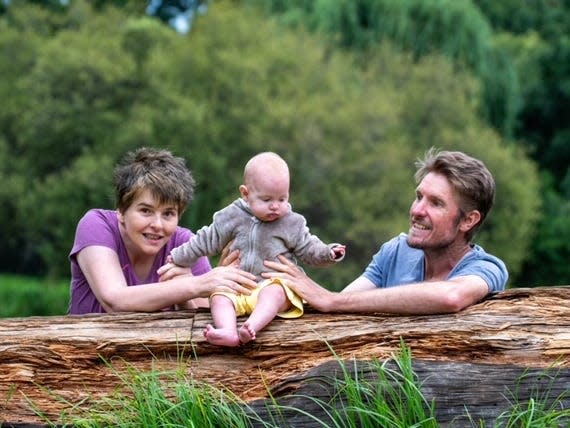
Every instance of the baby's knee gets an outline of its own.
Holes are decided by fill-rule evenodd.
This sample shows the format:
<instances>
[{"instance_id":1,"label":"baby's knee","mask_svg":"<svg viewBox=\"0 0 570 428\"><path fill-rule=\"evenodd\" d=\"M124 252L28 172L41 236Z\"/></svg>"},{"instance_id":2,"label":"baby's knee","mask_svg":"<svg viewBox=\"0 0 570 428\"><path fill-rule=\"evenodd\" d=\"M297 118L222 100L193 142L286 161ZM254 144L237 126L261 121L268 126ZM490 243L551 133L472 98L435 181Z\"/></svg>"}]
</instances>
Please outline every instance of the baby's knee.
<instances>
[{"instance_id":1,"label":"baby's knee","mask_svg":"<svg viewBox=\"0 0 570 428\"><path fill-rule=\"evenodd\" d=\"M273 299L283 301L287 300L287 297L285 291L281 285L277 284L271 284L266 286L261 290L260 291L260 298L262 295L269 296Z\"/></svg>"}]
</instances>

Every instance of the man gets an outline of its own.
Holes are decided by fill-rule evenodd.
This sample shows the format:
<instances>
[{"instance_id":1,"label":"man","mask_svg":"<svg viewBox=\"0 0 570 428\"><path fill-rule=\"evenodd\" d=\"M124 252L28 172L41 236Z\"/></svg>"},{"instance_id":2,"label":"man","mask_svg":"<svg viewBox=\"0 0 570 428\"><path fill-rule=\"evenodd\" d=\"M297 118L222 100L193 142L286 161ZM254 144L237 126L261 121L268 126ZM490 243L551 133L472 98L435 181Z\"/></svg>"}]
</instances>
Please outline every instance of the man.
<instances>
[{"instance_id":1,"label":"man","mask_svg":"<svg viewBox=\"0 0 570 428\"><path fill-rule=\"evenodd\" d=\"M479 301L490 293L504 289L508 279L508 274L505 264L498 258L485 252L481 247L472 243L473 236L486 218L494 202L495 183L491 174L482 162L461 152L439 151L432 148L426 154L424 159L417 162L416 183L416 197L410 208L410 228L407 234L402 233L382 246L362 275L351 283L340 293L331 292L317 284L292 263L280 257L281 262L265 261L266 266L274 271L263 274L267 278L278 276L289 281L291 288L313 307L323 312L379 312L403 314L428 314L457 312Z\"/></svg>"}]
</instances>

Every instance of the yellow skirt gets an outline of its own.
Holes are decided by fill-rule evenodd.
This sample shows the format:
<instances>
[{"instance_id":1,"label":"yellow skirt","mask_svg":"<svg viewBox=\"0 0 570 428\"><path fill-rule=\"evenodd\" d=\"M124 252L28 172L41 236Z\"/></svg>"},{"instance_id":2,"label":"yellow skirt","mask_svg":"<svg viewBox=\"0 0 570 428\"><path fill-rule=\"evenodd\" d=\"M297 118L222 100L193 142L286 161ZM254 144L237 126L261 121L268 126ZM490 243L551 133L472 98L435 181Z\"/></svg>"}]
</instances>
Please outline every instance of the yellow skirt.
<instances>
[{"instance_id":1,"label":"yellow skirt","mask_svg":"<svg viewBox=\"0 0 570 428\"><path fill-rule=\"evenodd\" d=\"M287 285L285 280L278 278L273 278L271 279L267 279L259 283L258 287L252 291L250 295L237 294L228 292L216 292L211 295L210 298L215 295L222 295L227 297L233 302L236 312L236 316L249 315L255 307L258 299L259 292L268 285L277 284L282 286L291 305L291 306L287 311L276 314L282 318L297 318L303 315L304 309L302 299Z\"/></svg>"}]
</instances>

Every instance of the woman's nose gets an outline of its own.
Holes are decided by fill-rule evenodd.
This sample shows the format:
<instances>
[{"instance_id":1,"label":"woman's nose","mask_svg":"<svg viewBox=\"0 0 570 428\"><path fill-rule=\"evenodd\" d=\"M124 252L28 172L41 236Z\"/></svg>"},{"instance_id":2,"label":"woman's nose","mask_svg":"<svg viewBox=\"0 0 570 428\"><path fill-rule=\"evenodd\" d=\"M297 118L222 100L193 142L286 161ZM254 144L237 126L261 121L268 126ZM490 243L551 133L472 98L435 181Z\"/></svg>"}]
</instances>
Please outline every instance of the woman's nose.
<instances>
[{"instance_id":1,"label":"woman's nose","mask_svg":"<svg viewBox=\"0 0 570 428\"><path fill-rule=\"evenodd\" d=\"M163 227L162 226L162 219L160 215L153 215L151 221L151 226L157 228Z\"/></svg>"}]
</instances>

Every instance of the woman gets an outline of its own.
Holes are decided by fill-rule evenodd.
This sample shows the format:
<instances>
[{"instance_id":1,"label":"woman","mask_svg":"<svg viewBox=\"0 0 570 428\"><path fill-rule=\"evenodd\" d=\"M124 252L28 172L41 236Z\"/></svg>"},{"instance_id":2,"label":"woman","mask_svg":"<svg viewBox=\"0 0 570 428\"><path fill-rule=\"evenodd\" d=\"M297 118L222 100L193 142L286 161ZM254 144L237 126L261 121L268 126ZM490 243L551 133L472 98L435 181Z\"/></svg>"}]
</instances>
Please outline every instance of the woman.
<instances>
[{"instance_id":1,"label":"woman","mask_svg":"<svg viewBox=\"0 0 570 428\"><path fill-rule=\"evenodd\" d=\"M188 241L193 235L191 231L178 226L179 220L193 197L195 182L183 159L174 156L168 151L141 147L138 151L128 153L115 170L115 184L116 210L91 209L78 223L74 244L70 254L72 279L69 314L77 314L130 311L142 311L147 312L179 308L194 308L208 305L207 297L214 292L223 291L249 294L256 285L255 276L232 266L219 267L212 270L208 259L202 258L190 268L176 267L159 277L157 270L166 263L167 256L172 249Z\"/></svg>"}]
</instances>

